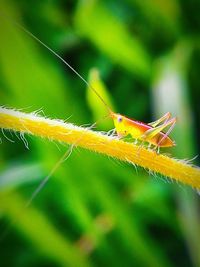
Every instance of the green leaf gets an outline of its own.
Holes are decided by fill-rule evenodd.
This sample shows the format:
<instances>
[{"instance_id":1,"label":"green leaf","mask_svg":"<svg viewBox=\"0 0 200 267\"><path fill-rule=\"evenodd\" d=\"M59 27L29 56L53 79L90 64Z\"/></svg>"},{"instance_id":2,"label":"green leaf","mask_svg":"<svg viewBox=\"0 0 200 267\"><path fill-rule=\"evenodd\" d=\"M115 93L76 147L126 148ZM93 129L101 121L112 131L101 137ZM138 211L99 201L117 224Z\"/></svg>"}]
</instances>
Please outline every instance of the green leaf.
<instances>
[{"instance_id":1,"label":"green leaf","mask_svg":"<svg viewBox=\"0 0 200 267\"><path fill-rule=\"evenodd\" d=\"M108 117L109 118L105 118L105 117L109 116L108 109L102 101L93 90L89 87L87 89L87 101L91 109L93 114L94 120L98 122L97 125L98 127L100 125L104 130L109 129L114 126L113 125L112 120ZM114 111L114 106L112 102L111 97L105 85L101 79L100 78L99 73L97 69L91 69L89 75L89 83L103 99L105 102L110 108L110 109Z\"/></svg>"},{"instance_id":2,"label":"green leaf","mask_svg":"<svg viewBox=\"0 0 200 267\"><path fill-rule=\"evenodd\" d=\"M150 78L151 68L151 63L150 57L145 49L143 44L140 41L134 34L129 32L123 23L116 17L101 3L96 4L96 1L82 1L82 4L79 5L75 16L75 25L79 34L87 38L103 53L112 59L116 63L120 65L135 75L136 75L142 79L148 80Z\"/></svg>"}]
</instances>

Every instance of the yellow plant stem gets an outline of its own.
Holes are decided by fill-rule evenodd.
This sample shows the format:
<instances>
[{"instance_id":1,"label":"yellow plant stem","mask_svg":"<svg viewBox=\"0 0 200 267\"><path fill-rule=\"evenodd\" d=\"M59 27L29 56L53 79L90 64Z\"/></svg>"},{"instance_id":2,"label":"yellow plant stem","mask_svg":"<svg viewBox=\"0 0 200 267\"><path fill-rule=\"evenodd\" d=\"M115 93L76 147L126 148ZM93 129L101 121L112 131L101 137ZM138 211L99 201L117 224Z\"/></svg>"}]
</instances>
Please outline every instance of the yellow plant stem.
<instances>
[{"instance_id":1,"label":"yellow plant stem","mask_svg":"<svg viewBox=\"0 0 200 267\"><path fill-rule=\"evenodd\" d=\"M99 132L76 126L70 123L65 123L59 120L53 120L39 116L34 113L28 114L10 109L0 107L0 128L16 131L24 135L24 133L38 136L48 138L52 140L60 141L78 146L119 159L120 160L141 166L153 172L159 173L175 180L189 185L200 190L200 168L192 166L183 161L171 158L165 155L155 153L155 152L131 143L122 141Z\"/></svg>"}]
</instances>

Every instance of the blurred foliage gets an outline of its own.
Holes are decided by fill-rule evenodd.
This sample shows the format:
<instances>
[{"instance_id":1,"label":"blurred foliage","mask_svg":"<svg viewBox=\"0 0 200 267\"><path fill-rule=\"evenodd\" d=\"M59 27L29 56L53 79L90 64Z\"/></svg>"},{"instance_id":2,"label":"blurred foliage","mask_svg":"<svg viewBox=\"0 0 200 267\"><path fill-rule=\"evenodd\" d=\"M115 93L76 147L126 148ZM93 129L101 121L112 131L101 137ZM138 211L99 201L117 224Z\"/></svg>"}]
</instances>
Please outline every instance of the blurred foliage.
<instances>
[{"instance_id":1,"label":"blurred foliage","mask_svg":"<svg viewBox=\"0 0 200 267\"><path fill-rule=\"evenodd\" d=\"M142 121L148 122L168 111L178 116L178 122L173 136L178 146L169 152L175 157L190 159L199 153L200 107L199 103L200 93L199 69L200 49L199 36L200 28L200 1L159 0L145 1L134 0L118 1L111 0L105 1L90 0L66 1L0 0L0 104L30 112L37 110L48 117L67 120L80 125L91 124L99 120L98 127L105 132L113 127L110 121L104 123L105 110L86 85L47 50L20 30L13 21L19 22L55 50L98 89L105 99L114 106L116 111ZM27 201L40 182L49 172L66 149L64 145L27 136L29 151L22 141L22 136L8 132L2 132L0 148L0 250L1 266L152 266L200 266L199 249L199 198L196 193L172 183L164 177L158 177L143 170L79 149L75 149L69 159L63 163L29 207L25 208ZM90 71L94 68L98 70L99 76ZM198 157L193 163L199 164ZM162 153L170 153L166 150Z\"/></svg>"}]
</instances>

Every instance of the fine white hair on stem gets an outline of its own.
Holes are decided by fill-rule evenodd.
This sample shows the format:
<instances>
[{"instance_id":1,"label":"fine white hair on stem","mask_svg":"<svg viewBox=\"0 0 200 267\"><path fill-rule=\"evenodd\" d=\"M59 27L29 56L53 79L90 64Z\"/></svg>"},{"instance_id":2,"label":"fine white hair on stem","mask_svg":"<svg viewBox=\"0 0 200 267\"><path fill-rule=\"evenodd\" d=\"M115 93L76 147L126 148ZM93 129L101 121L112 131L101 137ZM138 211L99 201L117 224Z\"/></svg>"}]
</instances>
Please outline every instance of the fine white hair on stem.
<instances>
[{"instance_id":1,"label":"fine white hair on stem","mask_svg":"<svg viewBox=\"0 0 200 267\"><path fill-rule=\"evenodd\" d=\"M61 150L59 146L58 142L52 139L49 139L56 147L58 150L58 151L62 151Z\"/></svg>"},{"instance_id":2,"label":"fine white hair on stem","mask_svg":"<svg viewBox=\"0 0 200 267\"><path fill-rule=\"evenodd\" d=\"M1 129L2 131L2 133L5 138L9 141L13 143L14 143L14 140L10 139L5 133L3 128Z\"/></svg>"},{"instance_id":3,"label":"fine white hair on stem","mask_svg":"<svg viewBox=\"0 0 200 267\"><path fill-rule=\"evenodd\" d=\"M20 132L20 137L24 144L27 149L29 150L29 145L27 139L25 138L25 134L22 132Z\"/></svg>"},{"instance_id":4,"label":"fine white hair on stem","mask_svg":"<svg viewBox=\"0 0 200 267\"><path fill-rule=\"evenodd\" d=\"M148 172L149 176L154 178L156 181L160 181L159 178L154 171L150 170L147 169L146 171Z\"/></svg>"},{"instance_id":5,"label":"fine white hair on stem","mask_svg":"<svg viewBox=\"0 0 200 267\"><path fill-rule=\"evenodd\" d=\"M170 180L168 177L163 177L163 179L165 179L168 184L172 184L171 178Z\"/></svg>"},{"instance_id":6,"label":"fine white hair on stem","mask_svg":"<svg viewBox=\"0 0 200 267\"><path fill-rule=\"evenodd\" d=\"M48 138L64 142L70 144L76 143L77 146L112 157L117 158L118 160L131 162L147 169L151 169L154 173L158 173L195 187L200 189L200 169L197 167L193 167L185 162L184 163L171 157L166 156L162 154L158 154L154 151L150 151L146 148L140 146L140 153L138 153L138 146L131 143L108 136L99 132L90 130L87 128L79 127L70 123L65 123L60 120L53 120L39 116L38 116L0 107L0 127L6 129L10 129L24 133L42 137L43 138ZM91 128L95 125L94 123Z\"/></svg>"},{"instance_id":7,"label":"fine white hair on stem","mask_svg":"<svg viewBox=\"0 0 200 267\"><path fill-rule=\"evenodd\" d=\"M194 157L190 159L186 159L185 161L188 165L189 164L193 166L193 161L194 161L200 156L198 155L194 156Z\"/></svg>"},{"instance_id":8,"label":"fine white hair on stem","mask_svg":"<svg viewBox=\"0 0 200 267\"><path fill-rule=\"evenodd\" d=\"M21 141L20 132L15 132L14 130L14 133L18 140Z\"/></svg>"},{"instance_id":9,"label":"fine white hair on stem","mask_svg":"<svg viewBox=\"0 0 200 267\"><path fill-rule=\"evenodd\" d=\"M67 118L63 120L64 123L68 122L69 119L73 117L73 114L71 114L71 115L67 117Z\"/></svg>"},{"instance_id":10,"label":"fine white hair on stem","mask_svg":"<svg viewBox=\"0 0 200 267\"><path fill-rule=\"evenodd\" d=\"M32 112L33 115L37 115L37 116L41 114L45 117L46 117L46 116L43 110L43 107L39 108L39 109Z\"/></svg>"},{"instance_id":11,"label":"fine white hair on stem","mask_svg":"<svg viewBox=\"0 0 200 267\"><path fill-rule=\"evenodd\" d=\"M128 163L129 161L129 164L133 166L135 170L137 175L138 175L138 170L136 164L135 164L127 159L126 159Z\"/></svg>"}]
</instances>

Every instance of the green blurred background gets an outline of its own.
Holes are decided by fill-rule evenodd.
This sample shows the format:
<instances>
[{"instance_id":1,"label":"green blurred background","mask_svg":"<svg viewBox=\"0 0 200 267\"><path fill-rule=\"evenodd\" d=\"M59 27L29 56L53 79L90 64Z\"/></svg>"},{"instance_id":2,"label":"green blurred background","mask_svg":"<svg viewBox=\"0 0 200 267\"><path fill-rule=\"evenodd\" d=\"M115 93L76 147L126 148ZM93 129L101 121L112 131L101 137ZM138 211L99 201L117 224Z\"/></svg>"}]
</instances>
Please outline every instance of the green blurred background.
<instances>
[{"instance_id":1,"label":"green blurred background","mask_svg":"<svg viewBox=\"0 0 200 267\"><path fill-rule=\"evenodd\" d=\"M200 81L199 77L200 55L200 2L187 0L150 1L130 0L121 1L111 0L50 1L0 0L0 104L29 112L39 110L39 114L70 121L79 125L91 124L105 115L105 110L97 98L92 95L83 82L47 50L13 24L12 20L18 21L57 52L87 79L96 85L104 97L116 111L145 122L150 122L168 111L179 118L172 135L178 146L164 152L185 160L191 159L199 153L200 109ZM163 177L106 157L76 148L68 159L60 167L29 207L25 208L27 201L42 179L47 175L66 149L66 145L38 138L2 131L0 149L0 267L15 266L120 266L200 266L200 217L199 196L191 189ZM98 130L107 131L113 127L112 122L103 120L98 123ZM99 72L101 80L96 79L93 67ZM199 157L191 162L199 166Z\"/></svg>"}]
</instances>

